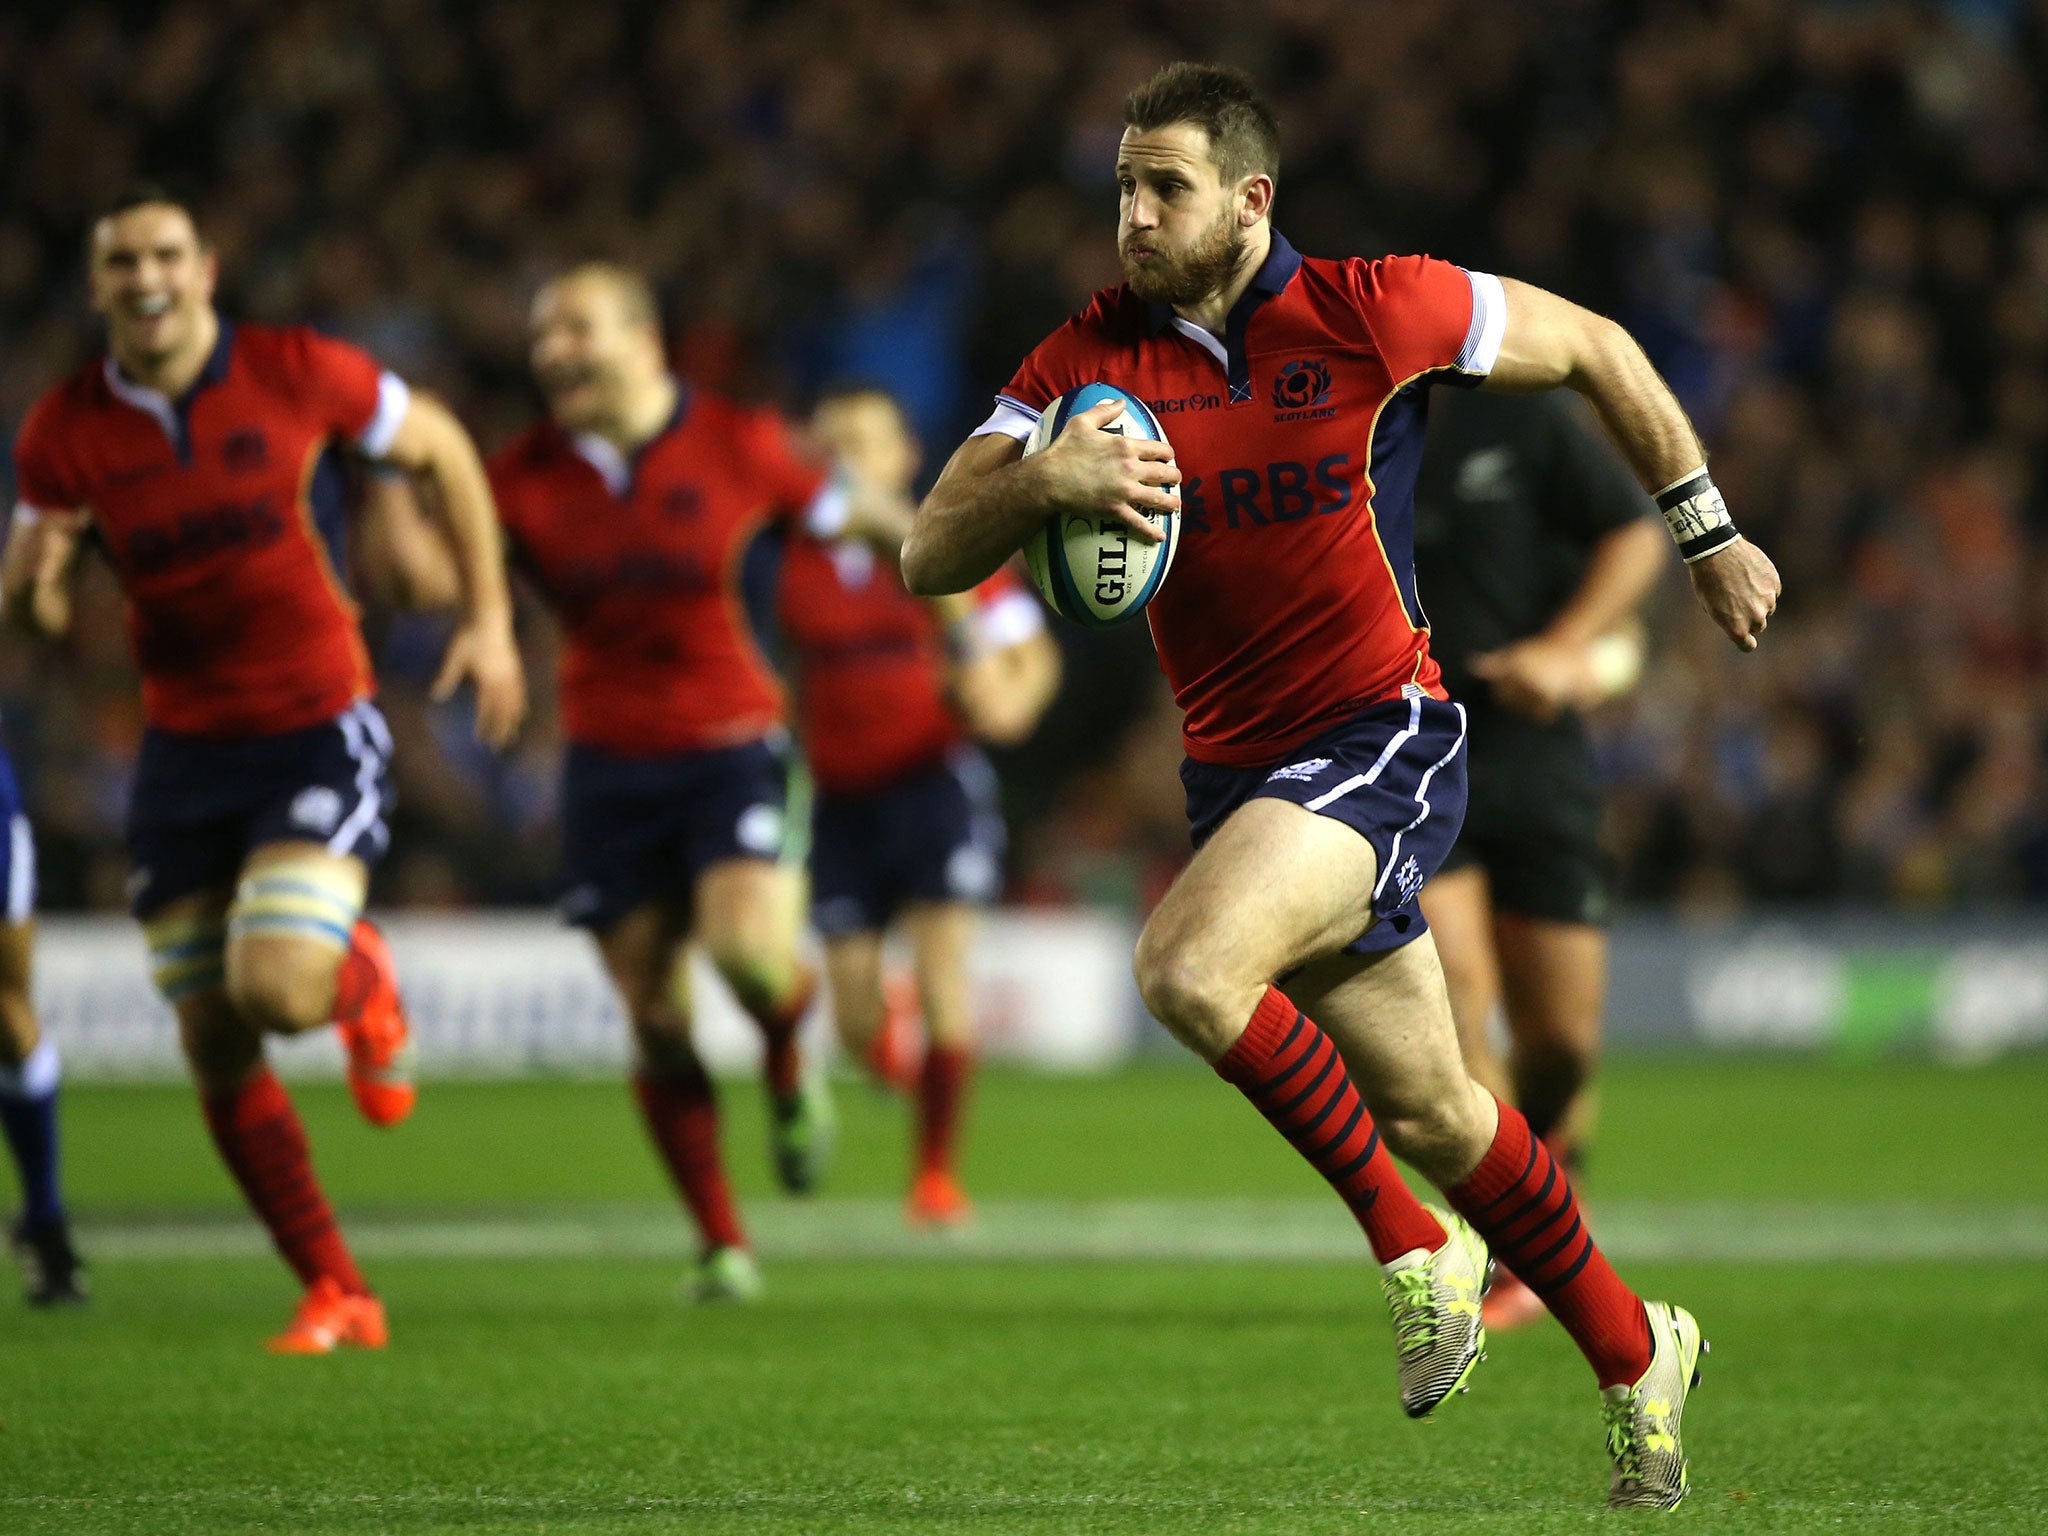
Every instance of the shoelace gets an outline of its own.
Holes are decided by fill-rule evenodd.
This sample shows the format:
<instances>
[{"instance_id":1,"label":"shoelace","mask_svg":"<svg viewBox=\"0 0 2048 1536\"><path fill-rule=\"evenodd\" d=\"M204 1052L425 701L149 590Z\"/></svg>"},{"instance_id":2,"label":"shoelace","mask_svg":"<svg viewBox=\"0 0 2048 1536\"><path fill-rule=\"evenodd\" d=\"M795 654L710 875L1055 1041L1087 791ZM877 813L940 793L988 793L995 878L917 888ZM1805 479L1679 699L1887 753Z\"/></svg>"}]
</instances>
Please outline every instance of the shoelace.
<instances>
[{"instance_id":1,"label":"shoelace","mask_svg":"<svg viewBox=\"0 0 2048 1536\"><path fill-rule=\"evenodd\" d=\"M1637 1481L1640 1474L1640 1447L1634 1431L1635 1398L1631 1395L1619 1401L1604 1401L1602 1407L1608 1453L1623 1481Z\"/></svg>"},{"instance_id":2,"label":"shoelace","mask_svg":"<svg viewBox=\"0 0 2048 1536\"><path fill-rule=\"evenodd\" d=\"M1425 1265L1396 1272L1388 1278L1390 1305L1397 1344L1397 1353L1404 1356L1431 1346L1436 1342L1439 1324L1432 1275Z\"/></svg>"}]
</instances>

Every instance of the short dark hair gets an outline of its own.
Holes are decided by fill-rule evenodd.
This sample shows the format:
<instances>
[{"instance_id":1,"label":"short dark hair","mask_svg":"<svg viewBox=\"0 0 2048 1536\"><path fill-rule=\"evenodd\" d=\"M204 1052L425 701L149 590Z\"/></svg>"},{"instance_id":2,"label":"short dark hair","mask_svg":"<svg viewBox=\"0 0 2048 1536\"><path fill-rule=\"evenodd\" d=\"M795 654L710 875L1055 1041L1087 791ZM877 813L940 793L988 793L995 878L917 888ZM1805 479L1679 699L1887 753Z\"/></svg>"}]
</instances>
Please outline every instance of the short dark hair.
<instances>
[{"instance_id":1,"label":"short dark hair","mask_svg":"<svg viewBox=\"0 0 2048 1536\"><path fill-rule=\"evenodd\" d=\"M198 219L190 200L167 184L157 181L137 181L129 183L113 196L100 204L92 214L91 225L95 227L101 222L145 206L170 206L184 212L197 230Z\"/></svg>"},{"instance_id":2,"label":"short dark hair","mask_svg":"<svg viewBox=\"0 0 2048 1536\"><path fill-rule=\"evenodd\" d=\"M1168 64L1126 97L1122 117L1126 128L1145 133L1184 122L1201 128L1209 135L1211 157L1228 181L1250 174L1263 173L1277 179L1280 161L1278 121L1247 72L1232 67L1183 61Z\"/></svg>"},{"instance_id":3,"label":"short dark hair","mask_svg":"<svg viewBox=\"0 0 2048 1536\"><path fill-rule=\"evenodd\" d=\"M833 404L868 398L876 398L885 401L907 420L907 413L893 389L876 379L858 375L836 377L828 381L818 392L813 402L814 411Z\"/></svg>"}]
</instances>

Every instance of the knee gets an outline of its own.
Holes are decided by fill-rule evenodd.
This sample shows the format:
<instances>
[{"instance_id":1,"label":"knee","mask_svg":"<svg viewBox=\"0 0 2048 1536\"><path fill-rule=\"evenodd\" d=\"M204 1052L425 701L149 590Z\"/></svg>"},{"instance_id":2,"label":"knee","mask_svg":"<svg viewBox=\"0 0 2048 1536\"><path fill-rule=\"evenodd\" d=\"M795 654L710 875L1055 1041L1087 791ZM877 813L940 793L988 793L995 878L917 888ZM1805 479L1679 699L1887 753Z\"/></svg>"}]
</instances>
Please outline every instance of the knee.
<instances>
[{"instance_id":1,"label":"knee","mask_svg":"<svg viewBox=\"0 0 2048 1536\"><path fill-rule=\"evenodd\" d=\"M1514 1055L1515 1074L1520 1081L1539 1083L1549 1092L1569 1096L1583 1088L1595 1071L1599 1052L1594 1041L1554 1035L1539 1039L1517 1042Z\"/></svg>"},{"instance_id":2,"label":"knee","mask_svg":"<svg viewBox=\"0 0 2048 1536\"><path fill-rule=\"evenodd\" d=\"M330 1019L335 995L335 970L339 956L327 957L327 964L310 957L302 961L269 956L245 958L231 956L227 974L227 997L241 1017L260 1032L297 1033L316 1028Z\"/></svg>"},{"instance_id":3,"label":"knee","mask_svg":"<svg viewBox=\"0 0 2048 1536\"><path fill-rule=\"evenodd\" d=\"M674 1009L663 1005L634 1012L630 1021L639 1058L644 1067L658 1075L674 1076L692 1073L700 1068L688 1022Z\"/></svg>"},{"instance_id":4,"label":"knee","mask_svg":"<svg viewBox=\"0 0 2048 1536\"><path fill-rule=\"evenodd\" d=\"M833 1017L841 1040L852 1049L865 1048L881 1030L886 1009L880 990L848 986L834 988L832 996Z\"/></svg>"},{"instance_id":5,"label":"knee","mask_svg":"<svg viewBox=\"0 0 2048 1536\"><path fill-rule=\"evenodd\" d=\"M750 1007L774 1005L788 991L798 969L794 953L782 954L777 946L743 930L705 937L705 953L716 972L742 1003Z\"/></svg>"},{"instance_id":6,"label":"knee","mask_svg":"<svg viewBox=\"0 0 2048 1536\"><path fill-rule=\"evenodd\" d=\"M180 1045L193 1075L203 1088L227 1088L240 1084L261 1060L262 1052L259 1035L224 1005L212 1007L194 1004L181 1007L179 1021Z\"/></svg>"},{"instance_id":7,"label":"knee","mask_svg":"<svg viewBox=\"0 0 2048 1536\"><path fill-rule=\"evenodd\" d=\"M1149 1012L1186 1044L1213 1059L1228 1048L1244 1018L1230 1019L1229 989L1224 979L1200 959L1200 946L1164 936L1149 926L1139 939L1132 968L1142 998Z\"/></svg>"}]
</instances>

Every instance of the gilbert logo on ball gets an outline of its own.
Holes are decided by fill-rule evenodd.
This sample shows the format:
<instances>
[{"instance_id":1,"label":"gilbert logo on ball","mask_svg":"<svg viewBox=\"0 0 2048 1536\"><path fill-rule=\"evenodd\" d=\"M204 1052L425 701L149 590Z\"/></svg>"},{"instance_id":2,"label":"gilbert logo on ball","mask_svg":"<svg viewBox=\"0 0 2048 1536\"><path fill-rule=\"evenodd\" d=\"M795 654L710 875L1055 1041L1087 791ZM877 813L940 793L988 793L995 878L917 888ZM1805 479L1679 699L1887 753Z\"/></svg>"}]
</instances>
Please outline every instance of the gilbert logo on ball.
<instances>
[{"instance_id":1,"label":"gilbert logo on ball","mask_svg":"<svg viewBox=\"0 0 2048 1536\"><path fill-rule=\"evenodd\" d=\"M1179 517L1173 513L1151 513L1147 520L1165 536L1159 544L1146 543L1117 519L1062 514L1051 519L1024 547L1031 578L1049 605L1063 617L1088 627L1106 628L1136 617L1155 595L1168 573L1179 538ZM1097 382L1069 391L1047 406L1024 448L1027 456L1048 448L1075 414L1114 399L1125 408L1105 426L1106 432L1164 442L1165 436L1152 412L1138 398L1115 386Z\"/></svg>"}]
</instances>

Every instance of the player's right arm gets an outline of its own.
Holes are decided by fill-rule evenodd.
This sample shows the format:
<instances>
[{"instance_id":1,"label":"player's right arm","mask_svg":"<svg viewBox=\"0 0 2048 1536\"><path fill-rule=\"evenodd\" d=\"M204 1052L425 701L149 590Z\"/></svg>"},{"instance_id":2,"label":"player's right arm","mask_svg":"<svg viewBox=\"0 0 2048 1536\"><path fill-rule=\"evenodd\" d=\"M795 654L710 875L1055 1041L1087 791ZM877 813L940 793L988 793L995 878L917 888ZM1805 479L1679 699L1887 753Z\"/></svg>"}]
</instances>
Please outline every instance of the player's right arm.
<instances>
[{"instance_id":1,"label":"player's right arm","mask_svg":"<svg viewBox=\"0 0 2048 1536\"><path fill-rule=\"evenodd\" d=\"M29 634L53 638L66 633L72 618L72 584L90 527L90 495L61 430L62 394L54 391L37 402L22 423L12 450L18 499L4 556L0 561L0 618Z\"/></svg>"},{"instance_id":2,"label":"player's right arm","mask_svg":"<svg viewBox=\"0 0 2048 1536\"><path fill-rule=\"evenodd\" d=\"M1076 414L1046 450L1025 459L1021 441L994 431L971 437L955 452L918 512L900 556L903 580L913 595L930 596L966 591L985 580L1050 518L1064 514L1118 519L1148 543L1163 537L1146 519L1146 512L1176 512L1179 503L1167 491L1182 479L1168 444L1108 433L1102 429L1123 410L1114 399Z\"/></svg>"},{"instance_id":3,"label":"player's right arm","mask_svg":"<svg viewBox=\"0 0 2048 1536\"><path fill-rule=\"evenodd\" d=\"M374 464L365 473L361 494L354 562L367 590L378 600L406 611L453 612L462 605L462 577L441 521L423 505L424 485L409 476Z\"/></svg>"},{"instance_id":4,"label":"player's right arm","mask_svg":"<svg viewBox=\"0 0 2048 1536\"><path fill-rule=\"evenodd\" d=\"M1780 582L1773 563L1755 546L1734 533L1705 472L1706 454L1681 405L1632 336L1618 324L1544 290L1504 279L1505 320L1497 357L1484 386L1519 393L1567 386L1585 399L1646 490L1677 504L1695 481L1710 493L1726 541L1688 563L1687 571L1703 609L1739 648L1754 651L1780 596Z\"/></svg>"},{"instance_id":5,"label":"player's right arm","mask_svg":"<svg viewBox=\"0 0 2048 1536\"><path fill-rule=\"evenodd\" d=\"M84 511L48 512L24 504L17 509L4 557L0 559L0 616L29 635L55 639L68 631L72 615L71 590L90 519Z\"/></svg>"}]
</instances>

